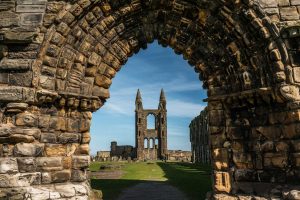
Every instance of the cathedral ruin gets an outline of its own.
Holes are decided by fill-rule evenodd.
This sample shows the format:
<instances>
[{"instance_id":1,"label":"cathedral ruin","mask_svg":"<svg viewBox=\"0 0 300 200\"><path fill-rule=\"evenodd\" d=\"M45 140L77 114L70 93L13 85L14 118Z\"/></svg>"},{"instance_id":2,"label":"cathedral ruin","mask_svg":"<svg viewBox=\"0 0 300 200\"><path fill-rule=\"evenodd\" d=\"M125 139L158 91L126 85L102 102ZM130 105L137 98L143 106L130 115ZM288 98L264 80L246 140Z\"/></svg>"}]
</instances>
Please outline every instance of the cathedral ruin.
<instances>
[{"instance_id":1,"label":"cathedral ruin","mask_svg":"<svg viewBox=\"0 0 300 200\"><path fill-rule=\"evenodd\" d=\"M135 103L136 107L135 123L136 129L136 154L138 160L162 160L166 159L168 151L167 146L167 117L166 100L165 95L163 90L161 90L160 98L159 102L158 109L144 109L143 106L140 90L138 90ZM148 129L148 116L153 114L154 118L154 125L153 129Z\"/></svg>"}]
</instances>

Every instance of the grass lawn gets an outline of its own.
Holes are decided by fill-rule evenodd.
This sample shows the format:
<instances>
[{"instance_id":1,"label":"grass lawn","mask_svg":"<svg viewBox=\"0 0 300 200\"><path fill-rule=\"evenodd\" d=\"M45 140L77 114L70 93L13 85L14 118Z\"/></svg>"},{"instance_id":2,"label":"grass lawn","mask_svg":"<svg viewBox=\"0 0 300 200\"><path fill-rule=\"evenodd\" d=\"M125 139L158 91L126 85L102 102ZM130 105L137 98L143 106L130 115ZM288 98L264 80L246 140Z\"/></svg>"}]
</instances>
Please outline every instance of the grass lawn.
<instances>
[{"instance_id":1,"label":"grass lawn","mask_svg":"<svg viewBox=\"0 0 300 200\"><path fill-rule=\"evenodd\" d=\"M211 190L210 186L211 186L210 168L207 166L203 166L187 163L168 163L160 162L148 163L144 162L134 163L96 163L91 163L90 170L93 171L98 171L101 164L123 165L121 169L124 173L121 179L115 180L101 180L93 179L91 180L92 188L102 190L104 196L104 200L112 200L116 199L121 192L124 189L135 185L142 182L149 181L166 181L173 185L182 191L188 196L190 200L201 200L205 199L206 192Z\"/></svg>"}]
</instances>

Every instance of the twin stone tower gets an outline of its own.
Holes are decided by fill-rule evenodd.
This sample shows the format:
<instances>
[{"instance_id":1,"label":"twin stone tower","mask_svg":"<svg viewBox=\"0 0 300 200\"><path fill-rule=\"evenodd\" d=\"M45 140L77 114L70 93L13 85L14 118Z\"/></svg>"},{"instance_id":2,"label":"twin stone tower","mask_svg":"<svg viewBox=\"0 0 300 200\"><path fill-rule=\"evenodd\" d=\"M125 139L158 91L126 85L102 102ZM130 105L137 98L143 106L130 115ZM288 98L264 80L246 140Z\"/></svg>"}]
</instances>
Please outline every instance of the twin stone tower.
<instances>
[{"instance_id":1,"label":"twin stone tower","mask_svg":"<svg viewBox=\"0 0 300 200\"><path fill-rule=\"evenodd\" d=\"M165 95L163 89L161 91L158 109L144 109L141 94L139 89L137 92L135 105L136 105L135 113L136 112L135 118L136 130L136 145L137 159L140 160L148 159L153 160L162 159L166 159L167 153L167 117L166 100ZM148 119L152 114L155 120L154 127L149 128L147 125L148 123Z\"/></svg>"}]
</instances>

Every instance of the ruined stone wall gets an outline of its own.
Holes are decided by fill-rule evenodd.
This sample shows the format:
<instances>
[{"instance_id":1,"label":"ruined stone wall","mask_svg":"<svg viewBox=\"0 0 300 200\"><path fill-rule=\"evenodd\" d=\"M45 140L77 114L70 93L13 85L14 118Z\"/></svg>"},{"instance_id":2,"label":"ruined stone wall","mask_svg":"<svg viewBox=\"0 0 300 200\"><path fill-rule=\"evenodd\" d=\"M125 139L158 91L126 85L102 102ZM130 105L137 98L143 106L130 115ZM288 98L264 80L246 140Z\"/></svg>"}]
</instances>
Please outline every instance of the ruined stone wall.
<instances>
[{"instance_id":1,"label":"ruined stone wall","mask_svg":"<svg viewBox=\"0 0 300 200\"><path fill-rule=\"evenodd\" d=\"M211 148L209 140L209 135L210 137L209 130L208 115L207 108L206 108L202 111L201 111L200 115L193 119L190 124L189 126L190 130L190 139L192 151L192 162L206 164L210 164L211 162Z\"/></svg>"},{"instance_id":2,"label":"ruined stone wall","mask_svg":"<svg viewBox=\"0 0 300 200\"><path fill-rule=\"evenodd\" d=\"M98 151L96 156L95 159L97 161L103 162L105 161L109 161L111 160L110 151Z\"/></svg>"},{"instance_id":3,"label":"ruined stone wall","mask_svg":"<svg viewBox=\"0 0 300 200\"><path fill-rule=\"evenodd\" d=\"M208 93L209 128L211 136L214 173L214 199L243 199L253 196L259 198L298 199L299 152L298 143L299 137L300 66L299 57L299 8L300 2L296 0L216 0L212 1L166 0L143 1L139 0L102 1L84 0L75 1L19 0L8 0L0 2L0 115L1 122L0 145L0 189L1 198L11 197L22 199L57 199L70 198L85 199L89 197L86 172L89 161L88 148L91 113L99 109L109 97L109 88L115 75L130 56L157 39L162 46L170 46L193 66Z\"/></svg>"},{"instance_id":4,"label":"ruined stone wall","mask_svg":"<svg viewBox=\"0 0 300 200\"><path fill-rule=\"evenodd\" d=\"M169 161L174 161L187 162L191 162L192 153L190 151L174 150L168 150L167 159Z\"/></svg>"}]
</instances>

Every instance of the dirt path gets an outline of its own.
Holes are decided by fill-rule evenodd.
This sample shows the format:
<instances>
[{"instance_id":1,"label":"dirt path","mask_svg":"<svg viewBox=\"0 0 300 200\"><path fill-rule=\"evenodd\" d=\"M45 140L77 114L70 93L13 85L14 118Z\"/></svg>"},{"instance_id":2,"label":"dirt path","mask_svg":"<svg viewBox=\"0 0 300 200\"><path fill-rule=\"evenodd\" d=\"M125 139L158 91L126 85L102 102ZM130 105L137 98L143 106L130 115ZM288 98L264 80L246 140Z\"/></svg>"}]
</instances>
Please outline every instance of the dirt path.
<instances>
[{"instance_id":1,"label":"dirt path","mask_svg":"<svg viewBox=\"0 0 300 200\"><path fill-rule=\"evenodd\" d=\"M120 195L118 199L119 200L187 200L187 199L183 193L176 188L166 183L162 182L159 182L150 181L142 183L141 183L129 188L125 189Z\"/></svg>"}]
</instances>

